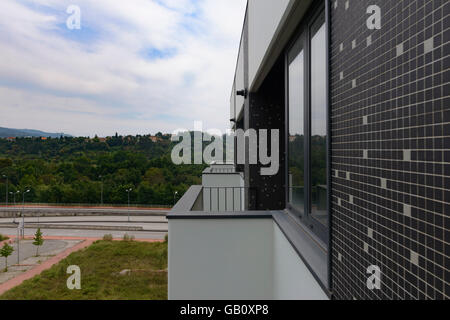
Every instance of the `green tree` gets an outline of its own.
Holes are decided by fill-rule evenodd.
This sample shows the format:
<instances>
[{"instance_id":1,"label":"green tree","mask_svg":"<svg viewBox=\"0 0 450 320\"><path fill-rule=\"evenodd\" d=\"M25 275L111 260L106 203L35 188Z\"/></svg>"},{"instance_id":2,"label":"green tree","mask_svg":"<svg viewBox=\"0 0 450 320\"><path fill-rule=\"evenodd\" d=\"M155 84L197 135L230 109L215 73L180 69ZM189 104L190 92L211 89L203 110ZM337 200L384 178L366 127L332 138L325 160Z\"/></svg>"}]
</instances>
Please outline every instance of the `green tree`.
<instances>
[{"instance_id":1,"label":"green tree","mask_svg":"<svg viewBox=\"0 0 450 320\"><path fill-rule=\"evenodd\" d=\"M36 257L39 256L38 250L39 252L39 247L43 245L44 241L43 236L42 238L42 233L40 229L41 228L38 228L34 236L33 243L36 247Z\"/></svg>"},{"instance_id":2,"label":"green tree","mask_svg":"<svg viewBox=\"0 0 450 320\"><path fill-rule=\"evenodd\" d=\"M117 204L127 204L127 196L124 191L128 186L137 191L131 201L151 205L171 205L173 201L173 193L176 189L181 197L189 185L201 184L201 175L206 165L176 166L171 161L170 153L175 144L169 141L170 136L159 133L159 139L153 143L151 135L122 137L118 135L106 139L106 143L101 139L88 139L84 137L65 137L43 140L35 138L18 138L12 142L0 138L0 173L9 176L8 191L14 192L26 188L31 188L31 192L26 197L25 202L48 203L100 203L101 199L104 203ZM4 202L6 191L6 180L0 178L0 201ZM17 202L21 202L22 198L17 196Z\"/></svg>"},{"instance_id":3,"label":"green tree","mask_svg":"<svg viewBox=\"0 0 450 320\"><path fill-rule=\"evenodd\" d=\"M149 184L153 186L154 185L164 184L166 182L165 179L163 170L159 168L151 168L146 171L144 178Z\"/></svg>"},{"instance_id":4,"label":"green tree","mask_svg":"<svg viewBox=\"0 0 450 320\"><path fill-rule=\"evenodd\" d=\"M10 167L14 164L13 163L11 159L1 159L0 157L0 169L2 169Z\"/></svg>"},{"instance_id":5,"label":"green tree","mask_svg":"<svg viewBox=\"0 0 450 320\"><path fill-rule=\"evenodd\" d=\"M4 271L7 272L8 270L7 259L14 251L13 247L8 244L9 243L4 243L3 249L2 247L0 250L0 256L5 258L5 267Z\"/></svg>"}]
</instances>

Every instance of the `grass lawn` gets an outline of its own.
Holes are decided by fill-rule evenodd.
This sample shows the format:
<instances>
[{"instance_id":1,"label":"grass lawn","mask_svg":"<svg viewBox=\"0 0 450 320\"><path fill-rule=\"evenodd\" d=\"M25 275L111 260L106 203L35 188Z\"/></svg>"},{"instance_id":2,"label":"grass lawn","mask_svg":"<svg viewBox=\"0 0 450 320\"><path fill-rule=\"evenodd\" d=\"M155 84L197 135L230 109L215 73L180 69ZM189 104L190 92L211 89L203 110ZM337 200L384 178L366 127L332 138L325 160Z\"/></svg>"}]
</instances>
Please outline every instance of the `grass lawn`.
<instances>
[{"instance_id":1,"label":"grass lawn","mask_svg":"<svg viewBox=\"0 0 450 320\"><path fill-rule=\"evenodd\" d=\"M167 243L150 243L130 241L97 241L86 249L73 253L59 263L35 277L24 282L19 286L12 289L1 296L0 300L167 300ZM81 290L68 290L66 283L70 274L66 274L67 268L72 265L80 266L81 272ZM130 275L118 275L121 271L127 269L133 270Z\"/></svg>"}]
</instances>

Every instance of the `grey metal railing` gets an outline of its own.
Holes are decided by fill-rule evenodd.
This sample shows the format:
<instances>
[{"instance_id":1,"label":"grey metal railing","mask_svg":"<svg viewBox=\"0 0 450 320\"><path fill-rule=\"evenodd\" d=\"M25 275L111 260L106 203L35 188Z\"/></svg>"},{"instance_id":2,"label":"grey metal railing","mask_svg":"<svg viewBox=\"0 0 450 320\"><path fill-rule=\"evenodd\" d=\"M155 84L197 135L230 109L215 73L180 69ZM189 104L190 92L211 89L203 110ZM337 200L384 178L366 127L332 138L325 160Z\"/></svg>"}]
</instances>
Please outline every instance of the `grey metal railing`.
<instances>
[{"instance_id":1,"label":"grey metal railing","mask_svg":"<svg viewBox=\"0 0 450 320\"><path fill-rule=\"evenodd\" d=\"M255 189L247 187L203 187L203 211L212 212L237 212L245 210L245 202L246 196L250 198L256 195Z\"/></svg>"}]
</instances>

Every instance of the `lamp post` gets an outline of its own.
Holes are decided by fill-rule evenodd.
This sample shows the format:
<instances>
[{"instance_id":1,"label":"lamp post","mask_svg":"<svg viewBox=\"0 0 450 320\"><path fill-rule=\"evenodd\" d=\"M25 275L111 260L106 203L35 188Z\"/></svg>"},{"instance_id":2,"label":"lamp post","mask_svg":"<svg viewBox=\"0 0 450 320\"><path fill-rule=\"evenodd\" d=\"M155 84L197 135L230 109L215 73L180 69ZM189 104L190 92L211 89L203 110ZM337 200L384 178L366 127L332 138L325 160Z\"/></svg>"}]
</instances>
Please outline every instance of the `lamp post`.
<instances>
[{"instance_id":1,"label":"lamp post","mask_svg":"<svg viewBox=\"0 0 450 320\"><path fill-rule=\"evenodd\" d=\"M103 206L103 178L101 174L99 177L101 180L101 206Z\"/></svg>"},{"instance_id":2,"label":"lamp post","mask_svg":"<svg viewBox=\"0 0 450 320\"><path fill-rule=\"evenodd\" d=\"M24 220L24 208L25 198L25 194L30 192L30 189L29 189L23 192L23 202L22 219L22 238L24 238L25 221Z\"/></svg>"},{"instance_id":3,"label":"lamp post","mask_svg":"<svg viewBox=\"0 0 450 320\"><path fill-rule=\"evenodd\" d=\"M178 191L175 191L174 194L174 207L176 203L176 196L178 195Z\"/></svg>"},{"instance_id":4,"label":"lamp post","mask_svg":"<svg viewBox=\"0 0 450 320\"><path fill-rule=\"evenodd\" d=\"M4 175L3 174L3 178L7 179L6 180L6 207L8 207L8 184L9 180L8 176Z\"/></svg>"},{"instance_id":5,"label":"lamp post","mask_svg":"<svg viewBox=\"0 0 450 320\"><path fill-rule=\"evenodd\" d=\"M11 195L13 195L14 199L14 205L15 203L15 193L11 192L8 193ZM15 223L15 215L13 215L13 223Z\"/></svg>"},{"instance_id":6,"label":"lamp post","mask_svg":"<svg viewBox=\"0 0 450 320\"><path fill-rule=\"evenodd\" d=\"M17 231L17 265L21 264L20 263L20 230L18 226Z\"/></svg>"},{"instance_id":7,"label":"lamp post","mask_svg":"<svg viewBox=\"0 0 450 320\"><path fill-rule=\"evenodd\" d=\"M129 189L126 190L126 191L128 194L128 222L130 222L130 193L133 189L131 188Z\"/></svg>"},{"instance_id":8,"label":"lamp post","mask_svg":"<svg viewBox=\"0 0 450 320\"><path fill-rule=\"evenodd\" d=\"M20 221L17 227L17 265L21 264L20 263L20 229L21 225L20 227ZM20 190L19 191L18 189L17 194L20 194Z\"/></svg>"},{"instance_id":9,"label":"lamp post","mask_svg":"<svg viewBox=\"0 0 450 320\"><path fill-rule=\"evenodd\" d=\"M15 192L16 193L12 192L9 192L9 194L13 195L14 203L14 209L16 206L16 194L18 194L21 192L19 191ZM16 223L15 216L16 218L16 214L14 214L13 217L13 223Z\"/></svg>"}]
</instances>

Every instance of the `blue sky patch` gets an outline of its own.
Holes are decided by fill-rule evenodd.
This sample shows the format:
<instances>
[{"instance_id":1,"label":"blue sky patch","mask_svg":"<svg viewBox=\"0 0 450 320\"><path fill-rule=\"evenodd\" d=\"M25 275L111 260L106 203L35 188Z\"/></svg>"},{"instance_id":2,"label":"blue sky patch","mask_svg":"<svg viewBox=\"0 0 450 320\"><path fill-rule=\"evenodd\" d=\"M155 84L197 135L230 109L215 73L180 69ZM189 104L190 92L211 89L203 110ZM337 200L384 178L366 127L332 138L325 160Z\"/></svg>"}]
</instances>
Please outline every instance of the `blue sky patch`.
<instances>
[{"instance_id":1,"label":"blue sky patch","mask_svg":"<svg viewBox=\"0 0 450 320\"><path fill-rule=\"evenodd\" d=\"M142 50L141 55L147 60L158 60L171 58L177 54L177 49L173 48L160 49L154 48L148 48L144 50Z\"/></svg>"}]
</instances>

